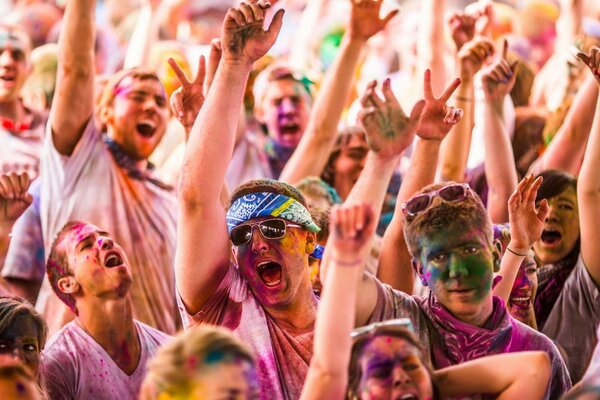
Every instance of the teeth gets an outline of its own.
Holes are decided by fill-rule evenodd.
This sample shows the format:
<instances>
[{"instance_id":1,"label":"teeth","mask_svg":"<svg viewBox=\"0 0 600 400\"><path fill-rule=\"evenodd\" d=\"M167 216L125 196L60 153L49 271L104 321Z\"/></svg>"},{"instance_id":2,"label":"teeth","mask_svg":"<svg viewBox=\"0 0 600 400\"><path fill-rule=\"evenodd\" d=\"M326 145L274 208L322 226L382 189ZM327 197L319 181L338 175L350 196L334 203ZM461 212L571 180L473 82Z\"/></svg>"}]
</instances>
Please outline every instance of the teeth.
<instances>
[{"instance_id":1,"label":"teeth","mask_svg":"<svg viewBox=\"0 0 600 400\"><path fill-rule=\"evenodd\" d=\"M530 297L516 297L511 299L513 300L511 301L520 301L524 302L525 301L529 301L530 299Z\"/></svg>"},{"instance_id":2,"label":"teeth","mask_svg":"<svg viewBox=\"0 0 600 400\"><path fill-rule=\"evenodd\" d=\"M271 287L277 286L281 281L282 280L278 280L270 283L265 283L266 286Z\"/></svg>"}]
</instances>

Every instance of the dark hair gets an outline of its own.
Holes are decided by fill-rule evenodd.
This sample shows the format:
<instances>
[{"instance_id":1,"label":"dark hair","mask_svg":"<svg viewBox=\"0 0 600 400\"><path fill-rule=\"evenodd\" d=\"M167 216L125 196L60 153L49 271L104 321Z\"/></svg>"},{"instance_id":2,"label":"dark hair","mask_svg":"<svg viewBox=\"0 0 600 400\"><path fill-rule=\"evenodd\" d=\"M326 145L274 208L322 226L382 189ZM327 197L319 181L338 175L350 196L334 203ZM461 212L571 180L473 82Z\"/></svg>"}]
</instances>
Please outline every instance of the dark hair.
<instances>
[{"instance_id":1,"label":"dark hair","mask_svg":"<svg viewBox=\"0 0 600 400\"><path fill-rule=\"evenodd\" d=\"M433 369L430 364L429 360L424 357L424 350L418 338L408 329L404 326L398 325L384 325L375 328L368 333L360 335L354 339L352 347L351 357L349 365L347 395L347 399L355 399L359 398L358 393L360 382L362 378L362 370L359 361L365 348L375 336L389 336L399 338L408 342L416 348L421 361L429 373L433 389L433 399L439 399L439 390L433 376Z\"/></svg>"},{"instance_id":2,"label":"dark hair","mask_svg":"<svg viewBox=\"0 0 600 400\"><path fill-rule=\"evenodd\" d=\"M36 326L38 333L38 340L40 351L44 348L46 342L47 332L47 325L45 321L29 302L22 298L9 296L0 297L0 334L4 332L19 316L27 316L31 318Z\"/></svg>"},{"instance_id":3,"label":"dark hair","mask_svg":"<svg viewBox=\"0 0 600 400\"><path fill-rule=\"evenodd\" d=\"M518 107L515 111L515 124L512 142L515 163L519 177L524 177L532 164L535 160L540 155L544 145L543 133L547 118L546 113L532 107Z\"/></svg>"},{"instance_id":4,"label":"dark hair","mask_svg":"<svg viewBox=\"0 0 600 400\"><path fill-rule=\"evenodd\" d=\"M537 175L543 177L543 181L537 193L536 202L538 202L544 199L549 199L559 195L570 187L577 189L577 178L576 178L569 174L559 170L547 170Z\"/></svg>"},{"instance_id":5,"label":"dark hair","mask_svg":"<svg viewBox=\"0 0 600 400\"><path fill-rule=\"evenodd\" d=\"M254 193L264 192L280 194L292 198L300 203L309 210L309 208L305 199L301 192L293 186L283 182L271 179L254 179L256 180L251 180L237 187L231 194L228 207L229 209L236 200L244 196Z\"/></svg>"},{"instance_id":6,"label":"dark hair","mask_svg":"<svg viewBox=\"0 0 600 400\"><path fill-rule=\"evenodd\" d=\"M416 258L420 257L421 248L418 241L424 236L431 235L449 227L457 227L457 229L464 229L468 227L475 227L479 229L484 233L488 243L492 246L493 240L493 234L492 223L482 202L478 195L473 190L463 201L450 202L442 201L419 214L413 217L405 218L404 227L405 238L411 255ZM438 189L453 184L457 184L454 182L446 182L429 185L414 196L431 192Z\"/></svg>"},{"instance_id":7,"label":"dark hair","mask_svg":"<svg viewBox=\"0 0 600 400\"><path fill-rule=\"evenodd\" d=\"M46 266L47 274L49 282L54 292L60 300L64 303L77 315L77 310L75 304L75 300L73 296L62 292L58 286L58 282L61 278L72 275L72 272L69 266L67 254L64 252L59 250L59 246L66 235L72 231L75 227L86 224L85 222L77 221L71 221L66 223L57 234L52 244Z\"/></svg>"}]
</instances>

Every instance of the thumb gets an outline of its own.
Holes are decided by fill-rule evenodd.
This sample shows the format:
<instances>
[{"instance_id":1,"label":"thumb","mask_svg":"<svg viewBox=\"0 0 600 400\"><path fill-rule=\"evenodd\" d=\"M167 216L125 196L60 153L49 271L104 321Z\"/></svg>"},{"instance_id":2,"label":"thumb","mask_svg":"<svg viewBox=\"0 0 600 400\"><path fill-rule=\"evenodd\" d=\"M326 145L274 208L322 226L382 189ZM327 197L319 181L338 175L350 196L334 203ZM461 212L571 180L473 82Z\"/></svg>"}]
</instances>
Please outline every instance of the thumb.
<instances>
[{"instance_id":1,"label":"thumb","mask_svg":"<svg viewBox=\"0 0 600 400\"><path fill-rule=\"evenodd\" d=\"M274 43L281 29L283 22L283 17L285 12L283 9L279 9L275 14L267 31L267 34L270 40Z\"/></svg>"},{"instance_id":2,"label":"thumb","mask_svg":"<svg viewBox=\"0 0 600 400\"><path fill-rule=\"evenodd\" d=\"M410 121L414 121L418 120L423 110L426 103L425 100L421 99L414 105L410 115Z\"/></svg>"},{"instance_id":3,"label":"thumb","mask_svg":"<svg viewBox=\"0 0 600 400\"><path fill-rule=\"evenodd\" d=\"M385 27L391 19L392 19L398 14L400 10L397 9L392 11L383 19L382 23L382 27Z\"/></svg>"}]
</instances>

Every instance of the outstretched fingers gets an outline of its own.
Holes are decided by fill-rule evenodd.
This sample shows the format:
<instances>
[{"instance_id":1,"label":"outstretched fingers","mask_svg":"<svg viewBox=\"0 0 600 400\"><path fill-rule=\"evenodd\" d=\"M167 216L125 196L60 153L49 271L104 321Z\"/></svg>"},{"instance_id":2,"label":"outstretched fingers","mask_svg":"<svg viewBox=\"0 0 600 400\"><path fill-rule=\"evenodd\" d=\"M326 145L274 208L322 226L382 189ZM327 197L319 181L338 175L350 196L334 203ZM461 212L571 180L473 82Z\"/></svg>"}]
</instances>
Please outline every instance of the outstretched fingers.
<instances>
[{"instance_id":1,"label":"outstretched fingers","mask_svg":"<svg viewBox=\"0 0 600 400\"><path fill-rule=\"evenodd\" d=\"M285 12L283 9L279 9L275 14L268 29L267 30L267 34L269 38L273 43L277 37L278 36L281 29L283 23L283 19Z\"/></svg>"},{"instance_id":2,"label":"outstretched fingers","mask_svg":"<svg viewBox=\"0 0 600 400\"><path fill-rule=\"evenodd\" d=\"M173 58L169 57L167 61L169 64L171 68L183 86L184 85L188 85L191 83L188 79L185 73L179 66L175 60Z\"/></svg>"},{"instance_id":3,"label":"outstretched fingers","mask_svg":"<svg viewBox=\"0 0 600 400\"><path fill-rule=\"evenodd\" d=\"M460 78L455 78L453 82L447 87L439 98L440 101L446 102L448 101L456 89L460 86L461 82L462 82Z\"/></svg>"}]
</instances>

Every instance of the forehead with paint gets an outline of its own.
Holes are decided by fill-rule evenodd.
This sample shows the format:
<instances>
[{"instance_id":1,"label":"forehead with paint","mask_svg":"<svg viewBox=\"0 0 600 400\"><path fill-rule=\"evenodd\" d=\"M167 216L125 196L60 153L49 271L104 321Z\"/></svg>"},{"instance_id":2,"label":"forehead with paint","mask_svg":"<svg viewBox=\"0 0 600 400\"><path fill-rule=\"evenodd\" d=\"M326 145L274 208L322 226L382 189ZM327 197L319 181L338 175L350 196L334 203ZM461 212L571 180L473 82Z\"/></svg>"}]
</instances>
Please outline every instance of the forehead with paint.
<instances>
[{"instance_id":1,"label":"forehead with paint","mask_svg":"<svg viewBox=\"0 0 600 400\"><path fill-rule=\"evenodd\" d=\"M6 50L18 51L22 53L24 62L28 60L31 50L31 43L29 38L26 33L18 28L0 24L0 52Z\"/></svg>"}]
</instances>

